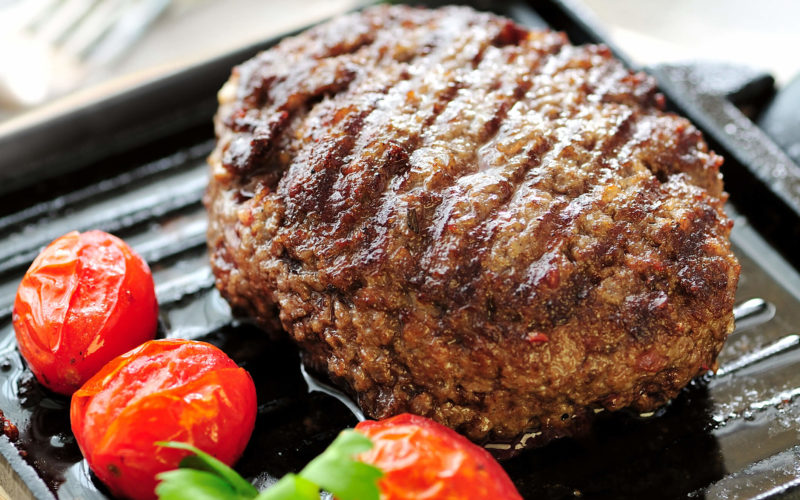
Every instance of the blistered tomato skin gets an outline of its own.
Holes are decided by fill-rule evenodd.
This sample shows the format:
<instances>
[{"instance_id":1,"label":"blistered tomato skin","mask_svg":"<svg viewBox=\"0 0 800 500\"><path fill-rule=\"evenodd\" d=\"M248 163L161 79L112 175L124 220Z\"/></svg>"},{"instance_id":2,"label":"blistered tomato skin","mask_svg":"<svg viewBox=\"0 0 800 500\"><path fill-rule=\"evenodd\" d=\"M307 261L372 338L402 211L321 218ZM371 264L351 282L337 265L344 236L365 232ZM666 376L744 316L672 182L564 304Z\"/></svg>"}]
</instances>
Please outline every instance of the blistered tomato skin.
<instances>
[{"instance_id":1,"label":"blistered tomato skin","mask_svg":"<svg viewBox=\"0 0 800 500\"><path fill-rule=\"evenodd\" d=\"M156 336L158 309L151 272L145 261L120 239L101 231L77 232L73 231L55 240L37 256L19 285L13 311L13 323L20 351L37 379L50 390L67 395L71 394L111 359Z\"/></svg>"},{"instance_id":2,"label":"blistered tomato skin","mask_svg":"<svg viewBox=\"0 0 800 500\"><path fill-rule=\"evenodd\" d=\"M428 419L414 415L404 414L380 421L365 421L358 424L355 429L373 440L374 447L360 456L360 460L378 467L386 474L379 483L382 500L448 500L463 499L518 500L522 498L506 473L488 452L450 429Z\"/></svg>"},{"instance_id":3,"label":"blistered tomato skin","mask_svg":"<svg viewBox=\"0 0 800 500\"><path fill-rule=\"evenodd\" d=\"M155 498L156 474L176 468L187 452L156 446L157 441L180 441L190 443L231 466L243 452L254 427L256 412L256 391L250 375L216 347L203 342L183 340L154 340L112 360L73 395L70 410L71 426L80 448L92 471L118 496L137 499Z\"/></svg>"}]
</instances>

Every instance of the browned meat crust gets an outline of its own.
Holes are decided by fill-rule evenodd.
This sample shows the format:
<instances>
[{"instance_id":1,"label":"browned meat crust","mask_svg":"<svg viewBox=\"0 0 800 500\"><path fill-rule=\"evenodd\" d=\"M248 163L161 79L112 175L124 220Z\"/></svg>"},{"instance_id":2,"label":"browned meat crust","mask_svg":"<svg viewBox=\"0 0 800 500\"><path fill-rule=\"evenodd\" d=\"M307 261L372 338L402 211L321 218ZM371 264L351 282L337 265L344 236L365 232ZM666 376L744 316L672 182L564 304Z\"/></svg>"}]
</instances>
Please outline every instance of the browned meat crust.
<instances>
[{"instance_id":1,"label":"browned meat crust","mask_svg":"<svg viewBox=\"0 0 800 500\"><path fill-rule=\"evenodd\" d=\"M220 95L221 105L216 122L219 143L210 158L212 177L206 200L210 215L209 244L218 287L232 304L270 325L276 318L306 353L306 361L349 389L369 416L382 417L405 411L429 416L476 439L510 437L526 430L543 430L549 435L567 434L579 417L599 408L650 410L674 396L691 378L715 364L715 358L733 325L732 308L739 267L729 248L730 221L723 212L722 158L709 151L699 132L685 119L666 112L650 76L629 73L603 46L570 46L562 33L527 31L501 18L463 8L432 10L382 6L335 20L290 39L236 68Z\"/></svg>"}]
</instances>

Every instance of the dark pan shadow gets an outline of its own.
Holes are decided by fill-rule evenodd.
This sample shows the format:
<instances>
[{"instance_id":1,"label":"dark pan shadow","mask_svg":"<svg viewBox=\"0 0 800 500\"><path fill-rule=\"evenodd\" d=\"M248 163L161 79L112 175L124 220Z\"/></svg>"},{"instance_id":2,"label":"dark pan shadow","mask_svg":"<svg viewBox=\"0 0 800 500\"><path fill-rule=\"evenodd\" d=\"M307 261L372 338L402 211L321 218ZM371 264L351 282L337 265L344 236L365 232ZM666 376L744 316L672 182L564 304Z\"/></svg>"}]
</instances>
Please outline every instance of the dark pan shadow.
<instances>
[{"instance_id":1,"label":"dark pan shadow","mask_svg":"<svg viewBox=\"0 0 800 500\"><path fill-rule=\"evenodd\" d=\"M685 498L690 495L703 498L702 489L726 475L723 460L717 441L712 432L714 423L709 414L710 404L705 383L695 381L655 417L643 418L624 412L600 414L585 437L561 439L539 449L529 450L503 464L525 498L550 499L584 498L599 499L664 499Z\"/></svg>"}]
</instances>

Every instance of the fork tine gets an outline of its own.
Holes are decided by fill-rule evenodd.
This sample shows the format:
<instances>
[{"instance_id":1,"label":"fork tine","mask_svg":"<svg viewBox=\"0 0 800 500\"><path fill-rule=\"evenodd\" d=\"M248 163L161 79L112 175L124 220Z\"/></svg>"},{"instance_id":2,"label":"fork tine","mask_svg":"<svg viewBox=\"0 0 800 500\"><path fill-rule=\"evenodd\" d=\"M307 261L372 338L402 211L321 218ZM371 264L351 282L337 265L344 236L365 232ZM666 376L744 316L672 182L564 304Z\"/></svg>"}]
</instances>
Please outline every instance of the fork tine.
<instances>
[{"instance_id":1,"label":"fork tine","mask_svg":"<svg viewBox=\"0 0 800 500\"><path fill-rule=\"evenodd\" d=\"M124 0L102 0L69 34L63 41L61 49L77 58L82 59L89 53L91 48L117 23L123 12Z\"/></svg>"},{"instance_id":2,"label":"fork tine","mask_svg":"<svg viewBox=\"0 0 800 500\"><path fill-rule=\"evenodd\" d=\"M31 0L31 2L26 3L24 9L25 9L19 22L19 27L24 30L31 31L37 30L42 23L48 19L50 13L57 8L59 4L64 0Z\"/></svg>"},{"instance_id":3,"label":"fork tine","mask_svg":"<svg viewBox=\"0 0 800 500\"><path fill-rule=\"evenodd\" d=\"M127 2L114 26L99 41L86 56L87 65L101 65L109 63L120 55L134 43L143 33L146 29L169 5L171 0L140 0L132 2Z\"/></svg>"},{"instance_id":4,"label":"fork tine","mask_svg":"<svg viewBox=\"0 0 800 500\"><path fill-rule=\"evenodd\" d=\"M98 0L66 0L58 6L56 10L50 12L46 21L42 22L41 26L36 30L38 36L52 45L58 45L66 36L93 8Z\"/></svg>"}]
</instances>

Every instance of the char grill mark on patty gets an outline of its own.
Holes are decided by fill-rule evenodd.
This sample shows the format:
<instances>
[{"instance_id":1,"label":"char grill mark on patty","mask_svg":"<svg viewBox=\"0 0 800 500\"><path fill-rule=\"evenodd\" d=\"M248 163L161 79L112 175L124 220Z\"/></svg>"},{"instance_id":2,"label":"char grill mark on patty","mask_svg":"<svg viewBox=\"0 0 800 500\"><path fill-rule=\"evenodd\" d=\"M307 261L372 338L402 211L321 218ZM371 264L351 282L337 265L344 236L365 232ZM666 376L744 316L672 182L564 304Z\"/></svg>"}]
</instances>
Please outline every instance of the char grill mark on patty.
<instances>
[{"instance_id":1,"label":"char grill mark on patty","mask_svg":"<svg viewBox=\"0 0 800 500\"><path fill-rule=\"evenodd\" d=\"M422 37L432 40L419 45L424 50L390 71L389 83L379 82L384 88L377 91L373 90L376 85L370 78L363 78L340 98L350 103L354 96L372 96L376 94L377 107L367 115L346 175L339 175L336 193L339 197L334 200L327 198L322 202L337 208L330 212L336 216L342 215L342 223L331 227L347 230L333 232L332 245L319 249L318 254L329 259L344 253L355 253L348 263L342 263L341 275L348 275L348 267L361 267L382 261L379 257L383 247L381 235L385 234L386 226L398 220L398 196L414 189L413 180L395 178L399 174L403 175L411 167L409 160L416 151L432 141L429 130L436 127L436 122L452 103L457 101L466 62L482 55L492 40L486 39L475 45L474 18L454 17L442 30L432 32L437 35L432 38L428 29L422 29ZM438 78L432 84L432 102L419 109L410 93L429 80L432 71ZM292 183L290 167L283 186ZM389 143L384 139L387 129L391 138ZM395 185L389 186L387 180L396 179ZM375 168L387 164L390 168ZM299 212L308 213L301 206ZM390 38L388 44L397 43ZM302 168L304 163L294 162ZM423 219L422 230L427 227ZM294 241L299 247L303 242ZM432 42L434 49L427 48ZM335 98L332 106L337 107Z\"/></svg>"}]
</instances>

